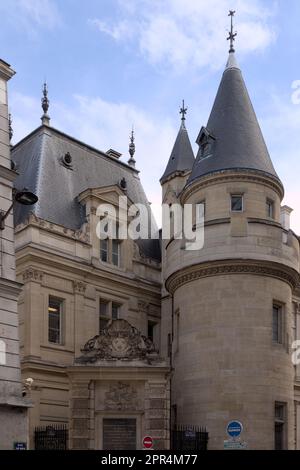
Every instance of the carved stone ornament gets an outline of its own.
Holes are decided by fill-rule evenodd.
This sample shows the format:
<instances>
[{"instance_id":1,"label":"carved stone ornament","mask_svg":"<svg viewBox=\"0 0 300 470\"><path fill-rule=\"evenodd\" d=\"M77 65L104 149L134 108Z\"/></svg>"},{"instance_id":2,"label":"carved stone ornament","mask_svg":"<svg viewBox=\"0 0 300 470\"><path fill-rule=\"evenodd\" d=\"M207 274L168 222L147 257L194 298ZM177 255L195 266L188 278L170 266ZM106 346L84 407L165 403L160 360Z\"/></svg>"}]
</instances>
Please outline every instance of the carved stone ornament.
<instances>
[{"instance_id":1,"label":"carved stone ornament","mask_svg":"<svg viewBox=\"0 0 300 470\"><path fill-rule=\"evenodd\" d=\"M86 290L87 285L83 282L79 281L73 281L73 286L75 294L76 293L84 294Z\"/></svg>"},{"instance_id":2,"label":"carved stone ornament","mask_svg":"<svg viewBox=\"0 0 300 470\"><path fill-rule=\"evenodd\" d=\"M96 362L98 360L121 360L154 359L159 357L152 341L141 334L136 328L129 324L126 320L119 319L117 320L111 320L106 328L98 335L88 341L82 349L83 356L82 356L75 361L78 363Z\"/></svg>"},{"instance_id":3,"label":"carved stone ornament","mask_svg":"<svg viewBox=\"0 0 300 470\"><path fill-rule=\"evenodd\" d=\"M40 271L33 268L29 268L25 270L23 273L23 281L24 283L33 281L36 282L41 283L43 280L43 272Z\"/></svg>"},{"instance_id":4,"label":"carved stone ornament","mask_svg":"<svg viewBox=\"0 0 300 470\"><path fill-rule=\"evenodd\" d=\"M106 410L123 410L121 411L130 410L135 410L137 405L137 393L135 389L131 385L121 382L117 382L116 384L112 384L109 390L105 394L105 399L104 404Z\"/></svg>"},{"instance_id":5,"label":"carved stone ornament","mask_svg":"<svg viewBox=\"0 0 300 470\"><path fill-rule=\"evenodd\" d=\"M147 313L149 308L149 304L146 301L142 300L138 300L138 308L139 310Z\"/></svg>"},{"instance_id":6,"label":"carved stone ornament","mask_svg":"<svg viewBox=\"0 0 300 470\"><path fill-rule=\"evenodd\" d=\"M292 268L278 263L267 261L245 260L233 259L219 262L204 263L186 268L180 271L175 273L168 278L166 282L166 287L169 292L174 293L177 289L183 285L201 278L230 274L251 274L271 277L279 279L289 284L293 290L299 282L299 273Z\"/></svg>"}]
</instances>

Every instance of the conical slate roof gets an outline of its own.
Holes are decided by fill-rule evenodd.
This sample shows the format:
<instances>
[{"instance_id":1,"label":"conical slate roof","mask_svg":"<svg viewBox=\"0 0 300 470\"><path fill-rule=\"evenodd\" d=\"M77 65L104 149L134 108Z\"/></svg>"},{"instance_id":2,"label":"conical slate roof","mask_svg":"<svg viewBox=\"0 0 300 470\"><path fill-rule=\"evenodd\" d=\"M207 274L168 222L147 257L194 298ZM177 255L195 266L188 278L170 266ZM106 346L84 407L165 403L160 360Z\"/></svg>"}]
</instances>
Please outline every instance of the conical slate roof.
<instances>
[{"instance_id":1,"label":"conical slate roof","mask_svg":"<svg viewBox=\"0 0 300 470\"><path fill-rule=\"evenodd\" d=\"M229 57L208 122L207 127L202 129L197 140L200 147L197 156L188 184L200 177L213 172L232 169L255 170L266 173L279 179L273 166L253 107L241 72L236 61L235 55L232 51ZM206 151L202 148L205 141ZM204 132L204 141L201 140Z\"/></svg>"},{"instance_id":2,"label":"conical slate roof","mask_svg":"<svg viewBox=\"0 0 300 470\"><path fill-rule=\"evenodd\" d=\"M165 171L160 180L162 184L166 178L179 171L191 170L195 162L195 158L186 127L183 120L178 133L172 152L170 157Z\"/></svg>"}]
</instances>

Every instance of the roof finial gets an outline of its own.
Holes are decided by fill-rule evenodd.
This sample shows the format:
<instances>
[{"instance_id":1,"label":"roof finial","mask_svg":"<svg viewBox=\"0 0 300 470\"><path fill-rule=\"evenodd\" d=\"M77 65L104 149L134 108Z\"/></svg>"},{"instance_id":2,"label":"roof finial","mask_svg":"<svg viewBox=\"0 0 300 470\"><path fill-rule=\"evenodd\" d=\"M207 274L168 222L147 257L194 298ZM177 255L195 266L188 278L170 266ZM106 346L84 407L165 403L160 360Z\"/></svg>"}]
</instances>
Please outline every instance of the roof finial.
<instances>
[{"instance_id":1,"label":"roof finial","mask_svg":"<svg viewBox=\"0 0 300 470\"><path fill-rule=\"evenodd\" d=\"M189 109L185 107L185 103L183 99L182 104L182 108L181 106L180 111L179 113L183 116L181 117L182 125L185 126L185 118L186 120L185 116L187 113L187 109Z\"/></svg>"},{"instance_id":2,"label":"roof finial","mask_svg":"<svg viewBox=\"0 0 300 470\"><path fill-rule=\"evenodd\" d=\"M11 142L13 135L12 121L12 117L10 112L8 118L9 134L9 139Z\"/></svg>"},{"instance_id":3,"label":"roof finial","mask_svg":"<svg viewBox=\"0 0 300 470\"><path fill-rule=\"evenodd\" d=\"M233 53L235 52L234 45L235 37L237 36L237 32L234 33L233 30L233 18L236 12L234 10L230 10L228 16L232 17L231 18L231 28L229 34L229 38L228 36L227 40L230 40L230 46L229 53Z\"/></svg>"},{"instance_id":4,"label":"roof finial","mask_svg":"<svg viewBox=\"0 0 300 470\"><path fill-rule=\"evenodd\" d=\"M42 117L41 116L42 124L45 125L49 125L50 123L50 118L48 114L49 104L50 103L48 97L48 89L47 84L48 83L44 82L43 89L43 96L41 102L44 113Z\"/></svg>"},{"instance_id":5,"label":"roof finial","mask_svg":"<svg viewBox=\"0 0 300 470\"><path fill-rule=\"evenodd\" d=\"M130 140L129 149L130 159L128 160L128 164L131 166L135 167L136 160L134 159L135 149L135 145L134 140L135 142L134 132L134 128L132 127L131 135L130 136Z\"/></svg>"}]
</instances>

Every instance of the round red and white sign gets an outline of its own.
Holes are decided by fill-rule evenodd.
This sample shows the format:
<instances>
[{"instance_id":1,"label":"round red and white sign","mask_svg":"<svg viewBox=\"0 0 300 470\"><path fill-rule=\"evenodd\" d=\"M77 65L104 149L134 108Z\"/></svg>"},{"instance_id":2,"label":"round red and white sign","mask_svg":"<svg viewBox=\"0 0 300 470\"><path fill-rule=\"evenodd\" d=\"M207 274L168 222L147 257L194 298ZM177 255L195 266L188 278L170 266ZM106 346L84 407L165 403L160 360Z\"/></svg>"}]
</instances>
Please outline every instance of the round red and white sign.
<instances>
[{"instance_id":1,"label":"round red and white sign","mask_svg":"<svg viewBox=\"0 0 300 470\"><path fill-rule=\"evenodd\" d=\"M147 436L143 438L143 444L144 448L150 449L153 445L153 441L152 437L148 436Z\"/></svg>"}]
</instances>

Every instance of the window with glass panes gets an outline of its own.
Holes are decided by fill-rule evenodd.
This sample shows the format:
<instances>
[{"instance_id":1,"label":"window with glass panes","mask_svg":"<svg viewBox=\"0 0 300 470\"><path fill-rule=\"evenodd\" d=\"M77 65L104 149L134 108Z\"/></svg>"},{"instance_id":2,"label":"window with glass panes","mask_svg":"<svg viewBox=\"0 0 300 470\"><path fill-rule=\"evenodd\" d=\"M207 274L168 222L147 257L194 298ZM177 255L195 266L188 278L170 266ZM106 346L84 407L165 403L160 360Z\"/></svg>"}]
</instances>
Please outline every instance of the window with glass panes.
<instances>
[{"instance_id":1,"label":"window with glass panes","mask_svg":"<svg viewBox=\"0 0 300 470\"><path fill-rule=\"evenodd\" d=\"M119 224L117 223L115 227L115 235L114 233L115 238L100 239L100 261L111 264L115 266L120 266L120 260L121 242L119 238Z\"/></svg>"},{"instance_id":2,"label":"window with glass panes","mask_svg":"<svg viewBox=\"0 0 300 470\"><path fill-rule=\"evenodd\" d=\"M282 306L277 304L273 304L273 308L272 329L272 338L274 343L279 343L280 345L283 341L283 308Z\"/></svg>"},{"instance_id":3,"label":"window with glass panes","mask_svg":"<svg viewBox=\"0 0 300 470\"><path fill-rule=\"evenodd\" d=\"M106 300L102 300L101 298L99 306L99 331L102 331L107 325L110 319L109 304L110 303Z\"/></svg>"},{"instance_id":4,"label":"window with glass panes","mask_svg":"<svg viewBox=\"0 0 300 470\"><path fill-rule=\"evenodd\" d=\"M49 297L48 310L48 340L50 343L61 344L62 342L62 324L63 304L63 300L52 297Z\"/></svg>"},{"instance_id":5,"label":"window with glass panes","mask_svg":"<svg viewBox=\"0 0 300 470\"><path fill-rule=\"evenodd\" d=\"M274 219L274 202L272 200L268 199L267 200L266 204L267 206L267 217Z\"/></svg>"},{"instance_id":6,"label":"window with glass panes","mask_svg":"<svg viewBox=\"0 0 300 470\"><path fill-rule=\"evenodd\" d=\"M115 320L119 318L120 311L121 305L118 303L114 302L104 299L100 299L99 304L99 332L103 331L107 326L110 320Z\"/></svg>"},{"instance_id":7,"label":"window with glass panes","mask_svg":"<svg viewBox=\"0 0 300 470\"><path fill-rule=\"evenodd\" d=\"M243 195L231 195L231 211L234 212L243 212Z\"/></svg>"},{"instance_id":8,"label":"window with glass panes","mask_svg":"<svg viewBox=\"0 0 300 470\"><path fill-rule=\"evenodd\" d=\"M274 432L275 442L274 444L275 450L284 450L286 445L286 417L287 413L286 412L287 404L285 403L280 403L276 402L275 405L275 427Z\"/></svg>"}]
</instances>

